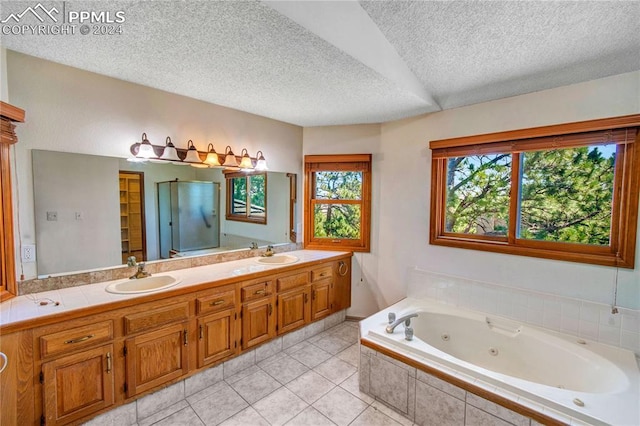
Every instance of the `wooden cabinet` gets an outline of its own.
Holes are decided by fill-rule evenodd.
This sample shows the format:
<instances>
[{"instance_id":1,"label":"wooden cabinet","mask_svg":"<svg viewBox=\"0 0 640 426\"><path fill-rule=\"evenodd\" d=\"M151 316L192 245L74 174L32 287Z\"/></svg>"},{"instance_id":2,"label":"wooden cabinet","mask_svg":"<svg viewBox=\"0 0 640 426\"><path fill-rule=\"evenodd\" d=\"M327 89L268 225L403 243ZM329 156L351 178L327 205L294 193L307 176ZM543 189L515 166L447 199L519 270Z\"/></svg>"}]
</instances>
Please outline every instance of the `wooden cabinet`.
<instances>
[{"instance_id":1,"label":"wooden cabinet","mask_svg":"<svg viewBox=\"0 0 640 426\"><path fill-rule=\"evenodd\" d=\"M241 345L243 350L267 341L276 335L276 316L274 312L275 298L273 292L273 285L272 281L261 281L257 282L250 282L243 285L241 290L242 306L241 316L242 326L242 332Z\"/></svg>"},{"instance_id":2,"label":"wooden cabinet","mask_svg":"<svg viewBox=\"0 0 640 426\"><path fill-rule=\"evenodd\" d=\"M126 373L126 388L127 398L148 390L188 373L188 321L160 328L157 330L126 339L125 343Z\"/></svg>"},{"instance_id":3,"label":"wooden cabinet","mask_svg":"<svg viewBox=\"0 0 640 426\"><path fill-rule=\"evenodd\" d=\"M36 400L41 406L41 422L50 425L61 425L71 423L115 405L114 336L113 321L103 316L98 316L36 329L33 338L34 346L40 349L34 354L41 388Z\"/></svg>"},{"instance_id":4,"label":"wooden cabinet","mask_svg":"<svg viewBox=\"0 0 640 426\"><path fill-rule=\"evenodd\" d=\"M236 287L232 285L215 289L207 292L199 293L196 302L198 314L205 314L197 319L198 337L198 367L212 364L230 356L235 355L238 351L236 300Z\"/></svg>"},{"instance_id":5,"label":"wooden cabinet","mask_svg":"<svg viewBox=\"0 0 640 426\"><path fill-rule=\"evenodd\" d=\"M109 344L58 358L42 364L43 400L43 415L46 425L61 425L66 424L113 405L114 400L113 346Z\"/></svg>"},{"instance_id":6,"label":"wooden cabinet","mask_svg":"<svg viewBox=\"0 0 640 426\"><path fill-rule=\"evenodd\" d=\"M282 334L302 326L310 321L311 315L309 299L310 286L306 285L284 292L277 294L278 327L278 334Z\"/></svg>"},{"instance_id":7,"label":"wooden cabinet","mask_svg":"<svg viewBox=\"0 0 640 426\"><path fill-rule=\"evenodd\" d=\"M313 321L318 320L327 316L333 313L331 299L331 288L333 284L332 279L326 279L324 280L313 283L311 287L311 316L310 320Z\"/></svg>"},{"instance_id":8,"label":"wooden cabinet","mask_svg":"<svg viewBox=\"0 0 640 426\"><path fill-rule=\"evenodd\" d=\"M267 342L279 334L290 332L339 310L347 308L350 302L350 263L347 257L345 261L328 261L288 268L275 268L269 273L263 273L247 281L231 280L224 283L201 284L192 292L181 289L154 297L146 297L144 303L132 303L115 307L93 307L90 315L70 311L60 316L34 320L30 327L13 326L8 332L0 333L0 350L7 355L9 363L0 376L0 425L44 424L50 425L79 424L103 412L154 391Z\"/></svg>"},{"instance_id":9,"label":"wooden cabinet","mask_svg":"<svg viewBox=\"0 0 640 426\"><path fill-rule=\"evenodd\" d=\"M133 396L180 377L188 372L189 366L188 360L190 303L186 300L167 305L154 302L142 307L140 311L123 317L124 334L138 334L125 340L124 352L126 363L126 375L125 388L127 397Z\"/></svg>"},{"instance_id":10,"label":"wooden cabinet","mask_svg":"<svg viewBox=\"0 0 640 426\"><path fill-rule=\"evenodd\" d=\"M333 283L331 299L333 305L332 312L337 312L350 307L351 305L351 259L350 257L346 259L333 262Z\"/></svg>"}]
</instances>

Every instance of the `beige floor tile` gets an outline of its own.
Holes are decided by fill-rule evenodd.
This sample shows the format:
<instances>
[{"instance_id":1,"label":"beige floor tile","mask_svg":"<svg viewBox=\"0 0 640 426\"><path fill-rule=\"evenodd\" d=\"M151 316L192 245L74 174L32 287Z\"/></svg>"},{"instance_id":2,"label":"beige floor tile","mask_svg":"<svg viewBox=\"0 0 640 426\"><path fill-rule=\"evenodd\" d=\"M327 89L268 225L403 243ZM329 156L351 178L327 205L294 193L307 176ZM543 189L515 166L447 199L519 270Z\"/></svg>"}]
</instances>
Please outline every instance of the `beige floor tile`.
<instances>
[{"instance_id":1,"label":"beige floor tile","mask_svg":"<svg viewBox=\"0 0 640 426\"><path fill-rule=\"evenodd\" d=\"M302 375L287 384L286 387L303 400L309 404L313 403L328 392L333 389L336 385L324 377L313 371L308 371Z\"/></svg>"},{"instance_id":2,"label":"beige floor tile","mask_svg":"<svg viewBox=\"0 0 640 426\"><path fill-rule=\"evenodd\" d=\"M339 426L346 426L359 416L369 405L340 387L336 387L313 404L313 407Z\"/></svg>"}]
</instances>

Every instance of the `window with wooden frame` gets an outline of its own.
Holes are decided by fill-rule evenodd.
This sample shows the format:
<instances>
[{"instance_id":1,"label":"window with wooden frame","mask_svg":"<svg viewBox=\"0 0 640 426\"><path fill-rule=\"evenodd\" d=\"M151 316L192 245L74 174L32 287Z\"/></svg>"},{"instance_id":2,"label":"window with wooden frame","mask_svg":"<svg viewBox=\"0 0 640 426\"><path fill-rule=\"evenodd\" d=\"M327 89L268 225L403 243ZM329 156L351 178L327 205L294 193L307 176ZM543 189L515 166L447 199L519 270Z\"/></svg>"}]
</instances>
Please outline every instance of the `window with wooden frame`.
<instances>
[{"instance_id":1,"label":"window with wooden frame","mask_svg":"<svg viewBox=\"0 0 640 426\"><path fill-rule=\"evenodd\" d=\"M640 181L640 115L627 116L435 141L431 141L432 162L430 244L628 268L634 268Z\"/></svg>"},{"instance_id":2,"label":"window with wooden frame","mask_svg":"<svg viewBox=\"0 0 640 426\"><path fill-rule=\"evenodd\" d=\"M371 185L371 154L355 154L351 155L305 155L305 195L304 218L304 238L305 248L314 249L342 249L365 252L370 250Z\"/></svg>"},{"instance_id":3,"label":"window with wooden frame","mask_svg":"<svg viewBox=\"0 0 640 426\"><path fill-rule=\"evenodd\" d=\"M231 172L233 173L225 173L226 185L226 219L230 220L263 224L267 224L267 173L259 173Z\"/></svg>"}]
</instances>

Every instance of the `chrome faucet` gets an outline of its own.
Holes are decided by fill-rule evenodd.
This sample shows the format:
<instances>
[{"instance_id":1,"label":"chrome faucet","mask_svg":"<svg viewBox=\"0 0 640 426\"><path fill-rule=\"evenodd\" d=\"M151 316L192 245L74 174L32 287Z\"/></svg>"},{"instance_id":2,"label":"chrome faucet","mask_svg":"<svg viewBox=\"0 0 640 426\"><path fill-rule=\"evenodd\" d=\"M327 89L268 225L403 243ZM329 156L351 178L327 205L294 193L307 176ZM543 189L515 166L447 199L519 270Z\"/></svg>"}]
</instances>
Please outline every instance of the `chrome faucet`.
<instances>
[{"instance_id":1,"label":"chrome faucet","mask_svg":"<svg viewBox=\"0 0 640 426\"><path fill-rule=\"evenodd\" d=\"M275 254L273 250L273 246L269 245L268 245L266 250L265 251L263 255L263 257L270 257L274 255Z\"/></svg>"},{"instance_id":2,"label":"chrome faucet","mask_svg":"<svg viewBox=\"0 0 640 426\"><path fill-rule=\"evenodd\" d=\"M256 242L251 242L250 250L251 248L251 250L258 249L258 246Z\"/></svg>"},{"instance_id":3,"label":"chrome faucet","mask_svg":"<svg viewBox=\"0 0 640 426\"><path fill-rule=\"evenodd\" d=\"M404 322L405 323L405 327L409 327L410 325L411 318L416 317L419 315L417 313L413 313L401 317L392 322L388 325L387 324L386 329L385 329L387 333L393 333L396 327L402 323Z\"/></svg>"},{"instance_id":4,"label":"chrome faucet","mask_svg":"<svg viewBox=\"0 0 640 426\"><path fill-rule=\"evenodd\" d=\"M135 256L130 256L127 260L127 265L131 267L133 267L137 266L137 270L135 274L129 277L131 279L138 279L145 278L151 276L150 272L145 271L145 264L144 262L138 263L136 261Z\"/></svg>"}]
</instances>

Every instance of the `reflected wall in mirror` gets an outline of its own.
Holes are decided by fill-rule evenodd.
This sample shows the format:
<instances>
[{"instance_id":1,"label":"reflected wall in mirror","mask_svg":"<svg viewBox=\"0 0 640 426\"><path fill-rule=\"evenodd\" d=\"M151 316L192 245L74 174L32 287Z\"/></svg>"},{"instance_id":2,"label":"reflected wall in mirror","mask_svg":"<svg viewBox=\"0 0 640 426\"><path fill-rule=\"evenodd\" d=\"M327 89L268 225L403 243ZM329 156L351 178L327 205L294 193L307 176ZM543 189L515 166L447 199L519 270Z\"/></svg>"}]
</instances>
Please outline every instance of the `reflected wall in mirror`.
<instances>
[{"instance_id":1,"label":"reflected wall in mirror","mask_svg":"<svg viewBox=\"0 0 640 426\"><path fill-rule=\"evenodd\" d=\"M198 169L192 167L153 163L134 163L118 158L39 150L32 150L36 236L37 266L39 276L115 266L125 263L123 239L125 223L122 219L121 173L138 173L144 181L140 194L145 210L141 222L145 244L143 260L158 260L166 257L166 253L161 253L160 218L158 183L174 181L182 182L193 181L217 183L218 200L227 200L225 178L221 169ZM267 172L267 208L268 224L228 221L219 212L221 206L215 203L213 208L197 207L188 222L208 222L211 226L217 220L219 224L219 246L182 251L174 249L169 256L189 256L247 248L255 241L259 246L290 242L290 179L286 173Z\"/></svg>"}]
</instances>

